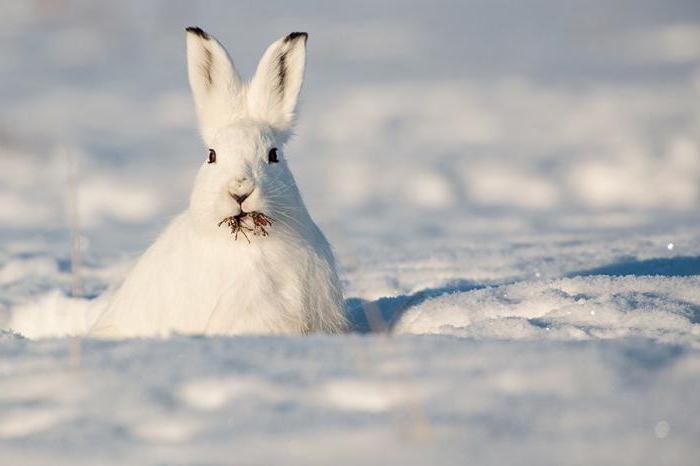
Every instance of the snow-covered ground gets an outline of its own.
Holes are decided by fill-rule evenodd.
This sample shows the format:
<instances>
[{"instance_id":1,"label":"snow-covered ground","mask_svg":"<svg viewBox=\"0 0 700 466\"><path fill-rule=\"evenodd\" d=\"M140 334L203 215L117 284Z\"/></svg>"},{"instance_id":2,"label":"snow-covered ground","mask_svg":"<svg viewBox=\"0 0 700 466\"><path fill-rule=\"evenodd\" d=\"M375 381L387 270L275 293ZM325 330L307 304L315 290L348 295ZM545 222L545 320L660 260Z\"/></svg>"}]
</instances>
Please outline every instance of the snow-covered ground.
<instances>
[{"instance_id":1,"label":"snow-covered ground","mask_svg":"<svg viewBox=\"0 0 700 466\"><path fill-rule=\"evenodd\" d=\"M317 1L240 4L233 2L13 2L2 1L0 60L0 328L15 331L0 335L0 464L575 464L694 464L700 452L700 276L700 8L695 0L580 1L356 2L345 4ZM194 23L212 31L227 45L239 68L250 73L266 44L292 30L310 31L308 67L297 136L286 151L309 208L337 250L354 334L345 336L210 338L101 342L62 336L81 333L99 310L99 295L120 281L136 257L173 215L185 207L192 178L205 152L198 141L185 71L183 27ZM70 258L71 197L76 195L81 236L80 282L76 284Z\"/></svg>"},{"instance_id":2,"label":"snow-covered ground","mask_svg":"<svg viewBox=\"0 0 700 466\"><path fill-rule=\"evenodd\" d=\"M441 336L421 337L351 336L336 338L314 336L309 338L242 337L225 339L177 338L166 341L108 342L59 340L32 342L6 339L0 347L0 404L0 460L6 465L239 464L525 464L548 465L575 464L694 464L697 457L699 360L695 352L681 346L662 345L642 340L572 342L475 340Z\"/></svg>"}]
</instances>

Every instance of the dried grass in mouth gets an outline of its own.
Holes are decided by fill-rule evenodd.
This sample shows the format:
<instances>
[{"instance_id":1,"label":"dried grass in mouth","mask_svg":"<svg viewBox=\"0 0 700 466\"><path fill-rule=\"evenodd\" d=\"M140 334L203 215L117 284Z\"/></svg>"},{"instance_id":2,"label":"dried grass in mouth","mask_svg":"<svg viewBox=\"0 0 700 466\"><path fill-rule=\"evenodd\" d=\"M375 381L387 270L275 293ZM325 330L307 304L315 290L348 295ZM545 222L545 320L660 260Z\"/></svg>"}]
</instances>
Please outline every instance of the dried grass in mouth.
<instances>
[{"instance_id":1,"label":"dried grass in mouth","mask_svg":"<svg viewBox=\"0 0 700 466\"><path fill-rule=\"evenodd\" d=\"M250 242L248 235L250 233L255 236L262 236L264 237L269 235L267 228L271 226L273 222L271 218L264 214L259 212L249 212L242 215L227 217L217 224L219 227L223 225L228 226L232 235L234 235L234 240L237 240L239 232ZM250 222L246 222L247 218L252 220L252 226L249 225Z\"/></svg>"}]
</instances>

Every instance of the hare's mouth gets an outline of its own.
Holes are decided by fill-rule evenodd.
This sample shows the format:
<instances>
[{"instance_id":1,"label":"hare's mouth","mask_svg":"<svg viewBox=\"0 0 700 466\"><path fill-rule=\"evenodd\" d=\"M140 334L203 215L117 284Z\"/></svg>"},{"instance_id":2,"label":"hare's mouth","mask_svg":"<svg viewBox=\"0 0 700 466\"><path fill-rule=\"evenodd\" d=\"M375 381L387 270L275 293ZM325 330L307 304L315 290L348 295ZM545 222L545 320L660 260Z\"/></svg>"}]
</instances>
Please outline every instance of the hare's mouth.
<instances>
[{"instance_id":1,"label":"hare's mouth","mask_svg":"<svg viewBox=\"0 0 700 466\"><path fill-rule=\"evenodd\" d=\"M260 236L265 237L269 235L267 228L272 225L273 219L263 213L255 211L247 212L242 211L239 215L227 217L218 223L218 226L226 225L229 229L235 240L237 240L239 232L244 236L250 244L249 233L255 236Z\"/></svg>"}]
</instances>

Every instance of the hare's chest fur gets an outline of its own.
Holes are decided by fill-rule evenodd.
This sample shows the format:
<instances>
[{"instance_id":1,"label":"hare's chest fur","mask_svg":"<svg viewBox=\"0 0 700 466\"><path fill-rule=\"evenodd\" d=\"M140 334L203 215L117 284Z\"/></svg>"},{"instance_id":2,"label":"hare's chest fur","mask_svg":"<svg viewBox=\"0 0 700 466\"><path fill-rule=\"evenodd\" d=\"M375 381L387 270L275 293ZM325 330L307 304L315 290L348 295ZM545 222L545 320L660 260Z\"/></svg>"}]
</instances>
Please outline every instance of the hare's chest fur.
<instances>
[{"instance_id":1,"label":"hare's chest fur","mask_svg":"<svg viewBox=\"0 0 700 466\"><path fill-rule=\"evenodd\" d=\"M341 293L331 263L326 262L322 254L315 254L306 247L272 237L256 239L249 244L244 238L222 237L205 237L192 231L184 213L172 223L155 243L144 253L113 298L105 313L94 326L93 333L99 336L151 336L175 333L196 334L223 334L228 335L252 333L298 334L313 331L339 331L344 325Z\"/></svg>"}]
</instances>

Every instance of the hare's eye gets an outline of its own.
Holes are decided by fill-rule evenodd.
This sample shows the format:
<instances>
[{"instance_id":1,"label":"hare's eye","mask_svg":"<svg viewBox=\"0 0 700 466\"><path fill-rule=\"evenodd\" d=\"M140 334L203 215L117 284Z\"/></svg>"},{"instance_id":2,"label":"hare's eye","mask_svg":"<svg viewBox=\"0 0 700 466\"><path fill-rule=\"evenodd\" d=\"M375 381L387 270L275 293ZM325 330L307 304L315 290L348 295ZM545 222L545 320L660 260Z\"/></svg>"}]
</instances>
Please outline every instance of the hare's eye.
<instances>
[{"instance_id":1,"label":"hare's eye","mask_svg":"<svg viewBox=\"0 0 700 466\"><path fill-rule=\"evenodd\" d=\"M208 162L210 164L215 163L216 161L216 153L213 149L209 149Z\"/></svg>"},{"instance_id":2,"label":"hare's eye","mask_svg":"<svg viewBox=\"0 0 700 466\"><path fill-rule=\"evenodd\" d=\"M275 163L279 162L278 157L277 148L271 148L268 154L268 162L271 163Z\"/></svg>"}]
</instances>

